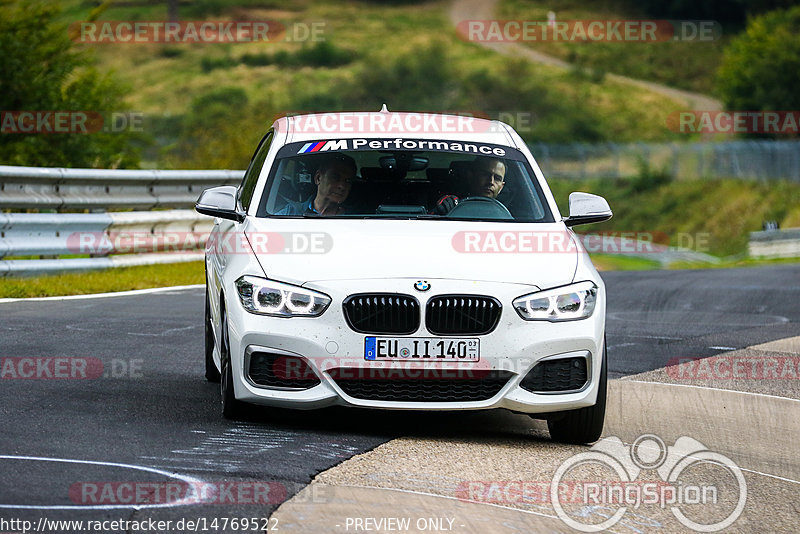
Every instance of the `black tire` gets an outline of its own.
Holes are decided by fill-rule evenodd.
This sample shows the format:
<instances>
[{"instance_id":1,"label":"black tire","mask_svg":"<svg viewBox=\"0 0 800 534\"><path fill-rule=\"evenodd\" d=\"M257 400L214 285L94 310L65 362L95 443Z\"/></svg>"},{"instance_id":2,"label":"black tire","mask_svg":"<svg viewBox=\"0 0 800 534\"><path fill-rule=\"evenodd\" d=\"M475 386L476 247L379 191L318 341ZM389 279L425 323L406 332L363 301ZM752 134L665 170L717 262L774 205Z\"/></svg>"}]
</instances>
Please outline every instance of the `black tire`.
<instances>
[{"instance_id":1,"label":"black tire","mask_svg":"<svg viewBox=\"0 0 800 534\"><path fill-rule=\"evenodd\" d=\"M242 415L243 409L243 403L236 399L234 389L230 353L230 348L228 335L227 316L223 305L221 319L221 355L222 369L220 387L222 410L223 417L230 420L236 420Z\"/></svg>"},{"instance_id":2,"label":"black tire","mask_svg":"<svg viewBox=\"0 0 800 534\"><path fill-rule=\"evenodd\" d=\"M213 353L215 345L215 340L211 323L210 304L208 294L208 287L206 284L205 315L205 327L204 331L205 347L205 378L210 382L219 383L221 379L221 375L214 362L213 357Z\"/></svg>"},{"instance_id":3,"label":"black tire","mask_svg":"<svg viewBox=\"0 0 800 534\"><path fill-rule=\"evenodd\" d=\"M603 428L606 408L607 386L607 354L604 341L604 348L596 404L592 406L555 414L548 421L548 429L553 440L564 443L577 444L586 444L594 442L600 438Z\"/></svg>"}]
</instances>

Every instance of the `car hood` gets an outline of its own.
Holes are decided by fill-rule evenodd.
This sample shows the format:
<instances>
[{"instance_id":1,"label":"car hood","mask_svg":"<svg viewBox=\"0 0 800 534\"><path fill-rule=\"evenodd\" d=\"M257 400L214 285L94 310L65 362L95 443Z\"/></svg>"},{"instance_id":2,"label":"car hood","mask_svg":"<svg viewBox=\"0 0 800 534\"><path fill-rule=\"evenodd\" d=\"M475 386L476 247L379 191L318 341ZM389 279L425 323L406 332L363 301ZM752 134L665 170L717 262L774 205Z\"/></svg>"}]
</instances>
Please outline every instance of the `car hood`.
<instances>
[{"instance_id":1,"label":"car hood","mask_svg":"<svg viewBox=\"0 0 800 534\"><path fill-rule=\"evenodd\" d=\"M501 282L537 286L543 289L572 282L576 270L579 252L572 234L562 223L489 223L483 222L374 219L287 219L248 217L244 224L244 232L266 275L272 279L301 285L312 282L385 278L446 279Z\"/></svg>"}]
</instances>

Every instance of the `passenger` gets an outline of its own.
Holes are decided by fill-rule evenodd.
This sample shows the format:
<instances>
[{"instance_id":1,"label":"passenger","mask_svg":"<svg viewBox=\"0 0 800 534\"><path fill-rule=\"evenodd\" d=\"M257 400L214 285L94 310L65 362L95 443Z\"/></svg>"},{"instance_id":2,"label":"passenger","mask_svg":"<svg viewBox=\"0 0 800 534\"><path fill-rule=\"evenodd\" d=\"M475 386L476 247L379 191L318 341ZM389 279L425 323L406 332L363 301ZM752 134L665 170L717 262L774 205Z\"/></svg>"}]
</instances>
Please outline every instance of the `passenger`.
<instances>
[{"instance_id":1,"label":"passenger","mask_svg":"<svg viewBox=\"0 0 800 534\"><path fill-rule=\"evenodd\" d=\"M346 211L342 205L348 197L356 174L357 166L355 161L352 157L342 154L332 154L324 158L314 174L314 182L317 186L317 192L307 199L286 204L276 215L303 215L312 214L329 216L341 214Z\"/></svg>"},{"instance_id":2,"label":"passenger","mask_svg":"<svg viewBox=\"0 0 800 534\"><path fill-rule=\"evenodd\" d=\"M506 166L502 159L479 156L471 164L466 174L465 179L467 186L466 197L478 196L496 199L503 188L506 171ZM431 213L441 215L447 215L459 202L459 197L451 194L440 197Z\"/></svg>"}]
</instances>

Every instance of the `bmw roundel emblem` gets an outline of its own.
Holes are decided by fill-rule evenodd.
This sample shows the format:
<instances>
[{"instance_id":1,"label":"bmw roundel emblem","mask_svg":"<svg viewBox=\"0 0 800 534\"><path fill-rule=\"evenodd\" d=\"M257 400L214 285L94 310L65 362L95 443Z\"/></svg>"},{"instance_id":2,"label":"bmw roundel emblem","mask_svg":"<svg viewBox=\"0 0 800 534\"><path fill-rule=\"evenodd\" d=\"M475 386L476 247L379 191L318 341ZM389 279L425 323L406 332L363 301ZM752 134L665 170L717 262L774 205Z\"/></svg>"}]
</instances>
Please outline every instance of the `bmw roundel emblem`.
<instances>
[{"instance_id":1,"label":"bmw roundel emblem","mask_svg":"<svg viewBox=\"0 0 800 534\"><path fill-rule=\"evenodd\" d=\"M431 286L430 285L427 280L419 280L414 284L414 288L419 291L424 292L429 290Z\"/></svg>"}]
</instances>

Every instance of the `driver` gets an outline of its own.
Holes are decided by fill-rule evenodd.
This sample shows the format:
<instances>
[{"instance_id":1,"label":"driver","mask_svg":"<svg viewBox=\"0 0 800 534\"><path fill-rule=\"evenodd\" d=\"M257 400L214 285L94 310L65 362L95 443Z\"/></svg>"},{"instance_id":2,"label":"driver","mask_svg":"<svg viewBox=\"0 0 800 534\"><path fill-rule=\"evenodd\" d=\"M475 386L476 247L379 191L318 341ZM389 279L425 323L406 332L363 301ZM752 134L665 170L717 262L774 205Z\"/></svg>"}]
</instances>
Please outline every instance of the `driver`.
<instances>
[{"instance_id":1,"label":"driver","mask_svg":"<svg viewBox=\"0 0 800 534\"><path fill-rule=\"evenodd\" d=\"M336 215L344 213L346 209L341 205L347 198L350 192L357 168L355 160L351 157L343 154L335 154L324 158L314 174L314 182L317 186L317 193L304 200L289 203L275 215Z\"/></svg>"},{"instance_id":2,"label":"driver","mask_svg":"<svg viewBox=\"0 0 800 534\"><path fill-rule=\"evenodd\" d=\"M467 197L481 196L496 199L503 188L506 171L506 166L502 159L479 156L471 164L466 174ZM446 195L439 199L431 213L441 215L446 215L459 203L459 197L455 195Z\"/></svg>"}]
</instances>

